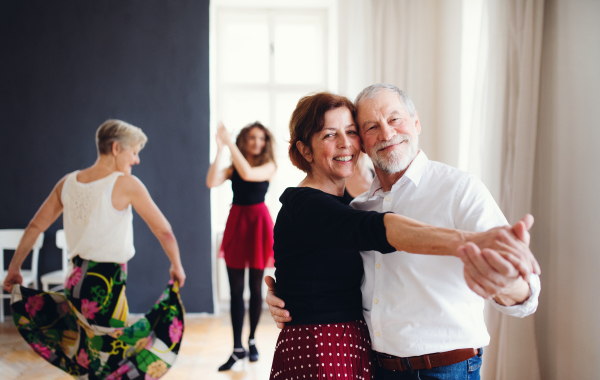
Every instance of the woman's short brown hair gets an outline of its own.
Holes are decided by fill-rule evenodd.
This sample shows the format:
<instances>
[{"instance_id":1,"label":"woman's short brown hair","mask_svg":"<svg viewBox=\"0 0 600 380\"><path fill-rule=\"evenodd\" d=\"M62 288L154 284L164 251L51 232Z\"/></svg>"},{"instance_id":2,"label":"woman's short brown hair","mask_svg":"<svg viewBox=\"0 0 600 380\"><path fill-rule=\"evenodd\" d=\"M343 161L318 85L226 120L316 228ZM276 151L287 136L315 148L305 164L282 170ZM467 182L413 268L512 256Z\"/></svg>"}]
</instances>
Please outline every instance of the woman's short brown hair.
<instances>
[{"instance_id":1,"label":"woman's short brown hair","mask_svg":"<svg viewBox=\"0 0 600 380\"><path fill-rule=\"evenodd\" d=\"M323 129L325 120L325 112L342 107L347 108L351 113L354 120L356 113L354 105L348 98L328 92L320 92L322 93L311 94L300 99L291 117L289 126L290 136L289 157L293 164L301 170L307 173L311 172L310 165L304 158L297 147L297 142L300 141L305 145L312 148L311 143L313 135Z\"/></svg>"},{"instance_id":2,"label":"woman's short brown hair","mask_svg":"<svg viewBox=\"0 0 600 380\"><path fill-rule=\"evenodd\" d=\"M259 166L271 162L276 163L274 152L274 138L268 129L258 121L256 121L245 126L239 133L236 139L236 144L238 148L242 153L245 156L247 152L247 141L250 131L255 128L261 129L265 135L265 146L260 154L254 162L256 166Z\"/></svg>"},{"instance_id":3,"label":"woman's short brown hair","mask_svg":"<svg viewBox=\"0 0 600 380\"><path fill-rule=\"evenodd\" d=\"M98 152L100 155L105 154L110 154L112 151L112 146L115 141L125 148L132 147L140 143L142 149L147 141L147 137L141 129L123 121L115 119L109 119L102 124L98 129L96 133L96 143Z\"/></svg>"}]
</instances>

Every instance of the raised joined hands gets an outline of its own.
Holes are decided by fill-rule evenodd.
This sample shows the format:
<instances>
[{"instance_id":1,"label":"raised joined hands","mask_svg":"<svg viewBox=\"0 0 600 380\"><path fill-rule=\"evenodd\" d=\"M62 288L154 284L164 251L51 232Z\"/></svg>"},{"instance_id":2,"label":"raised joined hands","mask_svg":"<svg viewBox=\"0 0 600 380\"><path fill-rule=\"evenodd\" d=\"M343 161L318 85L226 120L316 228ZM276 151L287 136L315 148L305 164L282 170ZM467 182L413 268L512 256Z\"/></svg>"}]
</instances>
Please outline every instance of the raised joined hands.
<instances>
[{"instance_id":1,"label":"raised joined hands","mask_svg":"<svg viewBox=\"0 0 600 380\"><path fill-rule=\"evenodd\" d=\"M487 241L479 244L468 243L458 249L457 254L464 263L464 276L468 286L476 293L484 298L491 298L497 296L496 300L501 303L509 305L522 302L530 296L527 281L531 273L541 274L541 270L535 258L529 249L530 235L528 231L532 226L534 221L532 216L528 214L520 221L511 227L499 227L488 231L483 234L497 235L491 242Z\"/></svg>"},{"instance_id":2,"label":"raised joined hands","mask_svg":"<svg viewBox=\"0 0 600 380\"><path fill-rule=\"evenodd\" d=\"M228 145L232 143L233 143L233 141L230 133L226 128L222 122L219 122L218 125L216 137L217 143L218 148L222 148L223 145Z\"/></svg>"}]
</instances>

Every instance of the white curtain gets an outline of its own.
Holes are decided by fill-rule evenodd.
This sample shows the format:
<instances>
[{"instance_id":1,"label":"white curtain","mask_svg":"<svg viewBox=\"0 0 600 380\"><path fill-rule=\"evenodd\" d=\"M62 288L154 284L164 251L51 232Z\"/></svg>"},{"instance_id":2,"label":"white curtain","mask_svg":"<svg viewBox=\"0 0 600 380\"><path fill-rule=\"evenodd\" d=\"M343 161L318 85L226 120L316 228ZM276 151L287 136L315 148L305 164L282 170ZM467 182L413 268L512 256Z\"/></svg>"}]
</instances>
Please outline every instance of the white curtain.
<instances>
[{"instance_id":1,"label":"white curtain","mask_svg":"<svg viewBox=\"0 0 600 380\"><path fill-rule=\"evenodd\" d=\"M420 0L340 0L339 6L340 14L340 67L339 92L353 99L365 86L379 82L391 83L405 90L417 105L423 129L420 139L421 145L430 158L457 166L460 98L460 37L461 0Z\"/></svg>"},{"instance_id":2,"label":"white curtain","mask_svg":"<svg viewBox=\"0 0 600 380\"><path fill-rule=\"evenodd\" d=\"M544 4L544 0L511 0L488 3L489 11L502 14L508 29L504 36L499 36L507 42L502 59L506 66L505 74L506 78L505 85L500 89L506 100L506 104L503 108L503 140L501 153L502 173L500 179L500 206L511 224L516 222L526 213L531 212L533 181L538 110ZM492 340L489 351L496 351L496 355L486 358L484 374L486 379L508 380L517 379L540 379L537 348L535 338L534 315L523 319L510 318L489 307L486 317Z\"/></svg>"},{"instance_id":3,"label":"white curtain","mask_svg":"<svg viewBox=\"0 0 600 380\"><path fill-rule=\"evenodd\" d=\"M340 0L340 91L353 98L366 85L378 82L391 83L405 90L415 102L423 127L421 145L430 158L473 172L481 178L499 203L509 222L513 223L531 209L531 200L538 104L543 7L543 0ZM540 379L533 316L524 319L508 318L489 307L486 311L486 323L492 339L485 351L482 378L486 380Z\"/></svg>"}]
</instances>

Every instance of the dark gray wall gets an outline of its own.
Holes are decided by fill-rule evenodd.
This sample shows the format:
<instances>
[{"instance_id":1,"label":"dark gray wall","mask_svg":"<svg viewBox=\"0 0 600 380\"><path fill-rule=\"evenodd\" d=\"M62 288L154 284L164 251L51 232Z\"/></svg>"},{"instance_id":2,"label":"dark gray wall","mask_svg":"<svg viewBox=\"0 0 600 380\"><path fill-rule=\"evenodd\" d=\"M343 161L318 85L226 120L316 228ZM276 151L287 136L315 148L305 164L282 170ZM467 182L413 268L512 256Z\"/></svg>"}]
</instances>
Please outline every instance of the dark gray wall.
<instances>
[{"instance_id":1,"label":"dark gray wall","mask_svg":"<svg viewBox=\"0 0 600 380\"><path fill-rule=\"evenodd\" d=\"M209 193L203 181L209 162L209 117L208 0L66 1L0 1L0 228L24 228L58 180L68 172L90 166L96 159L94 132L107 118L119 118L142 128L150 139L141 154L141 165L134 167L133 173L141 179L171 224L178 240L188 280L181 294L188 312L213 312L210 255L210 218ZM149 309L167 283L169 262L156 239L139 216L134 215L134 234L136 256L130 261L127 293L131 312L143 312ZM60 252L55 248L54 233L63 225L60 217L47 232L39 263L40 274L60 268Z\"/></svg>"}]
</instances>

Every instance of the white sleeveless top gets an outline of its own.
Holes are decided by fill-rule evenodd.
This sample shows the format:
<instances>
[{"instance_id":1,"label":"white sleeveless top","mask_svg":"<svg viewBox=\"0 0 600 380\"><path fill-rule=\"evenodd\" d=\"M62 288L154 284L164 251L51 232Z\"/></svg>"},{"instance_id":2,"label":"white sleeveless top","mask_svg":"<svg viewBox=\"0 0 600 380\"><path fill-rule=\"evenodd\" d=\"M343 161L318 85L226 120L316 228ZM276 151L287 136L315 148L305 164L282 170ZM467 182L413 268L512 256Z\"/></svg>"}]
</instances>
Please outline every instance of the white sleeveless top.
<instances>
[{"instance_id":1,"label":"white sleeveless top","mask_svg":"<svg viewBox=\"0 0 600 380\"><path fill-rule=\"evenodd\" d=\"M60 196L63 204L63 222L70 260L77 255L84 259L100 262L106 262L125 263L135 255L135 249L133 243L133 216L131 203L125 210L117 211L112 204L112 191L117 178L124 174L120 172L114 172L106 177L89 183L79 183L76 178L79 171L75 171L67 176Z\"/></svg>"}]
</instances>

